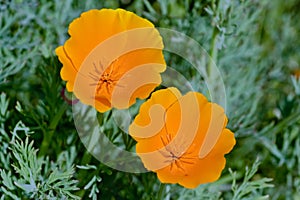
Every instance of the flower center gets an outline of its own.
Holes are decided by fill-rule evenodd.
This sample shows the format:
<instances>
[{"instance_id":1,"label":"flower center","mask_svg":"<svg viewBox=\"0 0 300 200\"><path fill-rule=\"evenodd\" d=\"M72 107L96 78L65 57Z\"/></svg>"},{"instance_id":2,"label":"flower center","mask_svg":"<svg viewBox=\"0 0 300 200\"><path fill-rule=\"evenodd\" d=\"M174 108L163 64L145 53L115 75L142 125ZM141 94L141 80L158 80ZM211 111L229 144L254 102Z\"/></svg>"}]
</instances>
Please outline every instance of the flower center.
<instances>
[{"instance_id":1,"label":"flower center","mask_svg":"<svg viewBox=\"0 0 300 200\"><path fill-rule=\"evenodd\" d=\"M179 169L186 175L187 175L186 171L184 166L187 164L194 164L193 160L196 158L190 154L192 153L188 152L188 148L183 150L181 145L176 144L176 143L172 138L170 134L167 134L165 140L161 135L161 140L164 146L166 151L158 151L166 158L165 162L170 163L170 170L172 171L174 168L175 167Z\"/></svg>"},{"instance_id":2,"label":"flower center","mask_svg":"<svg viewBox=\"0 0 300 200\"><path fill-rule=\"evenodd\" d=\"M112 75L108 73L104 73L101 77L98 84L100 85L101 84L110 84L114 82L114 81L111 76Z\"/></svg>"},{"instance_id":3,"label":"flower center","mask_svg":"<svg viewBox=\"0 0 300 200\"><path fill-rule=\"evenodd\" d=\"M118 65L118 59L114 61L104 70L103 64L100 61L98 67L96 63L93 63L94 67L94 73L90 73L90 76L95 82L90 85L95 86L96 86L96 91L99 93L102 89L106 89L107 94L108 93L111 93L111 88L117 84L119 72L118 74L117 70L119 63ZM99 78L100 75L100 80Z\"/></svg>"}]
</instances>

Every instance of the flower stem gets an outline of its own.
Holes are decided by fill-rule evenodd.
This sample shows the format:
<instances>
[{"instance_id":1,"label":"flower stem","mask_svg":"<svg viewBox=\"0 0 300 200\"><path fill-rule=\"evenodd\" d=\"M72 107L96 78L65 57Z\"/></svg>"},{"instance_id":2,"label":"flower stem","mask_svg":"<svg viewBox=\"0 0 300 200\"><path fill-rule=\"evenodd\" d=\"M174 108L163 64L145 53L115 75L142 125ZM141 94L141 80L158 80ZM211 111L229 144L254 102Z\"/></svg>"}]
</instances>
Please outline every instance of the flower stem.
<instances>
[{"instance_id":1,"label":"flower stem","mask_svg":"<svg viewBox=\"0 0 300 200\"><path fill-rule=\"evenodd\" d=\"M217 61L217 57L218 53L216 42L217 44L217 40L218 32L217 27L214 27L213 29L211 45L210 53L209 54L211 58L209 62L208 68L207 71L207 76L209 77L213 77L213 67L214 63L218 62Z\"/></svg>"},{"instance_id":2,"label":"flower stem","mask_svg":"<svg viewBox=\"0 0 300 200\"><path fill-rule=\"evenodd\" d=\"M48 129L50 130L48 131L44 131L43 134L44 137L42 143L40 147L39 154L37 155L41 156L45 155L49 148L50 143L57 126L60 120L68 107L68 105L67 103L63 103L58 110L59 110L57 114L55 115L50 124Z\"/></svg>"},{"instance_id":3,"label":"flower stem","mask_svg":"<svg viewBox=\"0 0 300 200\"><path fill-rule=\"evenodd\" d=\"M207 76L212 79L214 79L213 65L216 63L217 63L217 53L218 55L217 43L218 35L219 31L216 23L218 22L214 21L215 16L219 15L218 14L218 7L216 4L215 0L212 0L212 8L215 13L212 19L212 24L213 28L211 44L210 49L209 56L210 54L211 59L210 59L207 71Z\"/></svg>"},{"instance_id":4,"label":"flower stem","mask_svg":"<svg viewBox=\"0 0 300 200\"><path fill-rule=\"evenodd\" d=\"M84 165L89 164L92 158L92 155L86 150L85 150L84 154L81 160L81 165Z\"/></svg>"},{"instance_id":5,"label":"flower stem","mask_svg":"<svg viewBox=\"0 0 300 200\"><path fill-rule=\"evenodd\" d=\"M157 197L157 200L163 200L164 198L166 186L166 184L161 183L159 189Z\"/></svg>"}]
</instances>

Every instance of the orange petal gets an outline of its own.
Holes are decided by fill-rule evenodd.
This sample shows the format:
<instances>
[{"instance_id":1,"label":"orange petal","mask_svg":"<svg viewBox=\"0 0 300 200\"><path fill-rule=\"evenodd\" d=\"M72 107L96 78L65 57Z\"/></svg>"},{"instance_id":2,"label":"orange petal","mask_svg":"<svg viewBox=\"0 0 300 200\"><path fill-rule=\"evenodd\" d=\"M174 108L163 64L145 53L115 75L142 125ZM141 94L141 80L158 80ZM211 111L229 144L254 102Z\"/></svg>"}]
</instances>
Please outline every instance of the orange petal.
<instances>
[{"instance_id":1,"label":"orange petal","mask_svg":"<svg viewBox=\"0 0 300 200\"><path fill-rule=\"evenodd\" d=\"M211 113L204 117L209 118L210 121L207 125L208 128L204 134L205 136L199 152L199 158L203 158L209 154L212 150L219 139L222 132L227 123L227 118L224 112L224 109L217 105L218 104L211 103L210 102L211 108L209 112Z\"/></svg>"},{"instance_id":2,"label":"orange petal","mask_svg":"<svg viewBox=\"0 0 300 200\"><path fill-rule=\"evenodd\" d=\"M118 24L126 30L127 29L131 29L143 27L154 27L154 26L151 22L146 19L138 17L138 16L133 13L129 11L126 11L122 9L116 9L117 12L118 10L118 17L123 20L121 20L121 24ZM128 23L129 22L131 23Z\"/></svg>"},{"instance_id":3,"label":"orange petal","mask_svg":"<svg viewBox=\"0 0 300 200\"><path fill-rule=\"evenodd\" d=\"M74 77L76 77L76 74L77 72L73 65L71 61L65 53L63 47L64 46L57 47L55 51L60 61L63 65L63 67L61 70L60 74L63 80L68 81L66 86L68 91L71 92L73 91L74 81Z\"/></svg>"},{"instance_id":4,"label":"orange petal","mask_svg":"<svg viewBox=\"0 0 300 200\"><path fill-rule=\"evenodd\" d=\"M190 92L185 95L179 98L177 102L173 103L169 108L167 112L166 119L166 127L168 131L172 135L175 140L179 140L182 144L182 150L186 150L192 143L196 138L200 143L202 140L203 134L199 133L205 131L207 115L207 106L208 102L204 96L200 96L194 92ZM176 135L176 139L174 138Z\"/></svg>"},{"instance_id":5,"label":"orange petal","mask_svg":"<svg viewBox=\"0 0 300 200\"><path fill-rule=\"evenodd\" d=\"M70 39L65 43L65 47L66 51L78 69L85 58L95 47L103 41L112 36L123 31L135 28L144 27L153 27L153 24L147 20L143 19L131 12L120 9L115 10L109 9L103 9L99 10L91 10L84 13L70 24L69 29Z\"/></svg>"},{"instance_id":6,"label":"orange petal","mask_svg":"<svg viewBox=\"0 0 300 200\"><path fill-rule=\"evenodd\" d=\"M155 111L152 115L150 115L151 111L150 111L152 107L158 104L161 108L166 109L175 102L177 101L177 100L181 95L179 91L175 88L167 88L169 89L164 89L154 92L151 96L151 98L141 105L139 113L135 118L133 122L129 127L129 134L134 137L137 141L141 139L146 138L145 135L147 136L155 135L155 133L150 132L146 132L143 130L160 130L163 128L164 122L162 123L156 121L156 119L164 119L164 115L165 111L158 111L160 112L156 115Z\"/></svg>"},{"instance_id":7,"label":"orange petal","mask_svg":"<svg viewBox=\"0 0 300 200\"><path fill-rule=\"evenodd\" d=\"M147 90L145 91L149 93L137 93L137 91L144 92L143 87L145 86L147 87L144 89L149 89L149 83L150 84L155 86L160 84L161 80L160 74L153 70L152 68L154 64L145 64L138 67L136 67L130 70L121 77L116 84L116 85L112 90L112 96L111 101L113 106L119 109L123 109L128 107L134 102L137 97L142 97L148 95L151 91ZM155 88L150 88L150 89L154 89Z\"/></svg>"},{"instance_id":8,"label":"orange petal","mask_svg":"<svg viewBox=\"0 0 300 200\"><path fill-rule=\"evenodd\" d=\"M192 167L186 168L186 170L188 175L182 178L179 182L179 184L185 187L190 189L195 188L200 184L208 183L211 182L215 181L220 177L221 173L225 166L226 162L224 156L217 156L198 160L197 161L194 165L190 166Z\"/></svg>"},{"instance_id":9,"label":"orange petal","mask_svg":"<svg viewBox=\"0 0 300 200\"><path fill-rule=\"evenodd\" d=\"M165 157L159 151L163 146L161 142L157 142L160 140L159 134L155 136L150 138L149 137L147 141L140 141L136 146L136 151L139 156L141 159L144 165L147 169L152 171L158 169L165 167L168 164L163 161L165 161Z\"/></svg>"},{"instance_id":10,"label":"orange petal","mask_svg":"<svg viewBox=\"0 0 300 200\"><path fill-rule=\"evenodd\" d=\"M79 18L76 19L70 24L69 29L70 39L66 41L65 46L66 51L72 60L77 69L78 69L85 58L91 51L93 49L101 42L108 38L114 34L122 31L121 27L115 25L118 21L118 17L117 13L113 10L107 9L100 10L91 10L82 14Z\"/></svg>"},{"instance_id":11,"label":"orange petal","mask_svg":"<svg viewBox=\"0 0 300 200\"><path fill-rule=\"evenodd\" d=\"M111 109L111 105L109 101L105 98L96 98L94 104L97 111L98 109L98 111L103 113Z\"/></svg>"},{"instance_id":12,"label":"orange petal","mask_svg":"<svg viewBox=\"0 0 300 200\"><path fill-rule=\"evenodd\" d=\"M123 51L125 51L129 50L130 52L123 54L119 59L119 63L123 66L118 69L119 73L123 74L127 72L129 70L133 68L138 67L145 64L153 64L151 68L152 68L153 71L157 72L161 72L165 71L166 67L166 65L162 51L163 47L161 39L158 33L153 33L153 36L147 40L144 39L138 42L137 41L131 42L133 43L128 42L128 46L126 50ZM152 32L151 29L147 29L143 30L135 30L127 34L130 38L131 36L133 41L135 39L132 37L138 37L138 35L143 34L148 35L148 33ZM155 45L151 42L155 42L156 41L160 44ZM150 48L150 47L154 49L145 49L146 48ZM135 50L137 48L143 48L143 49L139 49ZM136 77L139 78L141 77Z\"/></svg>"},{"instance_id":13,"label":"orange petal","mask_svg":"<svg viewBox=\"0 0 300 200\"><path fill-rule=\"evenodd\" d=\"M210 157L227 154L228 153L231 151L236 143L236 141L234 137L234 134L228 129L224 129L217 142L214 146L212 150L207 156Z\"/></svg>"},{"instance_id":14,"label":"orange petal","mask_svg":"<svg viewBox=\"0 0 300 200\"><path fill-rule=\"evenodd\" d=\"M181 180L182 180L185 175L184 174L181 170L175 167L171 169L171 165L169 165L165 167L156 171L158 178L162 183L177 183Z\"/></svg>"}]
</instances>

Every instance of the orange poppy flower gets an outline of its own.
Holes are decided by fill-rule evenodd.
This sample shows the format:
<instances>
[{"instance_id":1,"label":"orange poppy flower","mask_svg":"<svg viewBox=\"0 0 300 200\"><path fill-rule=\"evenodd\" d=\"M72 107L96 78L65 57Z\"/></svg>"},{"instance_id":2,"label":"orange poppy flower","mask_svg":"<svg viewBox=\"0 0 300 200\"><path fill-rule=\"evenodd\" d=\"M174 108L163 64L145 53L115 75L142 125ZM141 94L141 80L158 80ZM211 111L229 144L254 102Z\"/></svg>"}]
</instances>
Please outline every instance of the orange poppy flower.
<instances>
[{"instance_id":1,"label":"orange poppy flower","mask_svg":"<svg viewBox=\"0 0 300 200\"><path fill-rule=\"evenodd\" d=\"M226 162L224 155L230 152L235 144L234 134L230 130L225 128L227 122L227 118L222 108L216 104L208 102L206 98L201 94L196 92L190 92L183 96L180 93L176 88L168 88L166 89L157 91L152 94L151 98L141 105L139 114L135 118L129 128L129 134L137 141L136 150L144 165L147 169L156 172L160 181L164 183L178 183L187 188L194 188L203 183L213 182L219 178Z\"/></svg>"},{"instance_id":2,"label":"orange poppy flower","mask_svg":"<svg viewBox=\"0 0 300 200\"><path fill-rule=\"evenodd\" d=\"M158 84L162 83L160 73L164 71L166 67L165 61L162 52L163 46L162 39L159 33L151 22L138 16L131 12L120 9L102 9L100 10L91 10L84 13L70 24L69 29L70 38L66 41L64 45L57 48L56 53L63 66L61 70L61 76L63 80L68 81L66 87L69 92L74 92L75 96L84 103L95 106L98 111L105 112L113 107L121 109L127 108L135 102L136 98L146 99Z\"/></svg>"}]
</instances>

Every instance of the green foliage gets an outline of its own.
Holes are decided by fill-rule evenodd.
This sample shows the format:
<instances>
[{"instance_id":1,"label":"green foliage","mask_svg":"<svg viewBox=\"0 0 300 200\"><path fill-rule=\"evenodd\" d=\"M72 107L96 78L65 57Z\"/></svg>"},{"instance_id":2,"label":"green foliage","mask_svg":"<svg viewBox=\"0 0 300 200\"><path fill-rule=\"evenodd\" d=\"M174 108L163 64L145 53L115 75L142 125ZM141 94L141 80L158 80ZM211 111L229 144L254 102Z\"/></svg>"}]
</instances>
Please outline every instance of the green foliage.
<instances>
[{"instance_id":1,"label":"green foliage","mask_svg":"<svg viewBox=\"0 0 300 200\"><path fill-rule=\"evenodd\" d=\"M141 0L79 1L14 0L0 2L0 157L0 191L1 199L103 199L154 199L161 195L168 199L300 199L300 78L293 72L300 69L299 9L299 2L295 0L283 1L255 0L251 1L237 0L206 0L202 1L186 0ZM168 185L162 188L154 173L138 174L130 174L114 170L100 163L87 152L80 140L73 123L71 106L60 97L64 84L59 75L61 65L54 54L54 49L65 42L69 23L83 12L93 8L99 9L104 7L113 8L122 7L148 19L160 27L169 28L186 34L196 40L209 54L220 69L226 90L227 112L230 127L237 137L237 143L232 153L226 155L227 163L219 182L202 185L193 190L188 190L177 185ZM191 81L193 88L209 96L203 77L210 73L210 61L199 57L199 63L206 67L200 75L184 59L165 51L166 60L169 66L178 71ZM134 141L111 121L112 112L97 117L109 140L123 149L134 151ZM135 114L141 102L130 111ZM122 121L122 115L117 119Z\"/></svg>"},{"instance_id":2,"label":"green foliage","mask_svg":"<svg viewBox=\"0 0 300 200\"><path fill-rule=\"evenodd\" d=\"M80 199L71 193L79 189L76 187L77 181L73 177L75 171L73 166L63 166L63 159L59 159L54 163L50 163L49 158L37 157L37 152L38 150L33 147L33 141L29 142L29 136L34 133L20 121L16 125L10 135L6 133L4 124L8 117L8 115L3 115L7 110L9 101L4 93L2 92L0 106L1 110L1 130L0 141L3 148L0 155L1 159L1 166L0 175L1 185L0 183L1 198L9 199L9 197L13 199L33 199L55 199L59 198L70 199ZM26 137L22 139L20 136L23 132Z\"/></svg>"},{"instance_id":3,"label":"green foliage","mask_svg":"<svg viewBox=\"0 0 300 200\"><path fill-rule=\"evenodd\" d=\"M260 163L258 159L257 159L250 170L247 166L246 168L246 172L242 183L239 185L236 184L236 172L231 172L233 171L229 170L233 177L233 181L232 186L233 195L232 199L234 200L243 199L267 199L270 197L267 195L263 196L257 191L261 191L265 188L273 187L274 185L268 183L272 181L272 179L270 178L266 178L258 179L251 181L251 180L257 171Z\"/></svg>"},{"instance_id":4,"label":"green foliage","mask_svg":"<svg viewBox=\"0 0 300 200\"><path fill-rule=\"evenodd\" d=\"M250 170L247 165L245 174L234 172L229 168L230 176L224 177L217 182L203 185L201 185L197 188L193 190L189 190L185 189L180 191L178 198L179 200L188 199L197 199L195 198L206 200L229 199L237 200L242 199L269 199L268 195L263 194L264 188L271 188L275 186L269 183L273 180L271 178L267 178L255 177L259 166L262 163L257 159L253 164ZM241 177L243 177L242 183L238 183ZM233 181L230 185L229 181Z\"/></svg>"}]
</instances>

